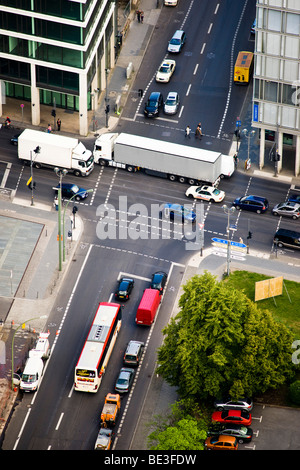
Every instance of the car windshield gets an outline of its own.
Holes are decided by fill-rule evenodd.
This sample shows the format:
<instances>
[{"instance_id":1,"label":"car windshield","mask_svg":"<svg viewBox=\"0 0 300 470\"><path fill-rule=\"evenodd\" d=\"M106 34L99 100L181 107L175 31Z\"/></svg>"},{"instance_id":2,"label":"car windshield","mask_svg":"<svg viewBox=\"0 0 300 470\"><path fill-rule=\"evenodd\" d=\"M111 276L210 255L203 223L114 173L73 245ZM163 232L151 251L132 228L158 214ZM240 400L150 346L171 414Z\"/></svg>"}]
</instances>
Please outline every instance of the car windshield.
<instances>
[{"instance_id":1,"label":"car windshield","mask_svg":"<svg viewBox=\"0 0 300 470\"><path fill-rule=\"evenodd\" d=\"M166 100L165 104L168 105L174 105L176 104L176 100L174 98L170 98Z\"/></svg>"},{"instance_id":2,"label":"car windshield","mask_svg":"<svg viewBox=\"0 0 300 470\"><path fill-rule=\"evenodd\" d=\"M22 377L22 381L26 383L32 383L36 381L36 375L34 374L23 374Z\"/></svg>"},{"instance_id":3,"label":"car windshield","mask_svg":"<svg viewBox=\"0 0 300 470\"><path fill-rule=\"evenodd\" d=\"M79 188L77 185L72 185L71 189L74 194L78 193L80 189Z\"/></svg>"},{"instance_id":4,"label":"car windshield","mask_svg":"<svg viewBox=\"0 0 300 470\"><path fill-rule=\"evenodd\" d=\"M128 382L128 380L123 378L119 378L117 384L120 385L126 385Z\"/></svg>"},{"instance_id":5,"label":"car windshield","mask_svg":"<svg viewBox=\"0 0 300 470\"><path fill-rule=\"evenodd\" d=\"M220 190L216 189L214 189L213 194L215 195L219 195L220 194Z\"/></svg>"},{"instance_id":6,"label":"car windshield","mask_svg":"<svg viewBox=\"0 0 300 470\"><path fill-rule=\"evenodd\" d=\"M168 65L164 65L160 67L159 72L164 73L168 73L170 68L170 66Z\"/></svg>"},{"instance_id":7,"label":"car windshield","mask_svg":"<svg viewBox=\"0 0 300 470\"><path fill-rule=\"evenodd\" d=\"M239 429L240 434L246 435L248 431L248 428L244 426L240 426L242 427Z\"/></svg>"},{"instance_id":8,"label":"car windshield","mask_svg":"<svg viewBox=\"0 0 300 470\"><path fill-rule=\"evenodd\" d=\"M171 39L170 44L175 45L180 45L180 39Z\"/></svg>"}]
</instances>

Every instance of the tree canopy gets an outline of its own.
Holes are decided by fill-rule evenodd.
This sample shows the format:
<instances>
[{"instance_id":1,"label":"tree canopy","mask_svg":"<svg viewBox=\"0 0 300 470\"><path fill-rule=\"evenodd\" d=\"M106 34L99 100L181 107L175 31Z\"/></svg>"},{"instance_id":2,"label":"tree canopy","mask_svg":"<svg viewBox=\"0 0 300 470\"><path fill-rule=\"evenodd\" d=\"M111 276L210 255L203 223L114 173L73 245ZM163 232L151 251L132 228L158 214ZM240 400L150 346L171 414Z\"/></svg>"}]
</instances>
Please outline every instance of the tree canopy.
<instances>
[{"instance_id":1,"label":"tree canopy","mask_svg":"<svg viewBox=\"0 0 300 470\"><path fill-rule=\"evenodd\" d=\"M180 396L201 399L219 396L227 392L234 398L254 395L279 386L294 375L294 366L291 359L293 335L285 325L276 321L268 311L261 310L240 291L228 286L225 282L218 282L214 276L207 272L201 276L197 275L190 279L183 288L184 292L179 301L180 312L163 331L165 340L158 352L158 373L172 385L177 386Z\"/></svg>"}]
</instances>

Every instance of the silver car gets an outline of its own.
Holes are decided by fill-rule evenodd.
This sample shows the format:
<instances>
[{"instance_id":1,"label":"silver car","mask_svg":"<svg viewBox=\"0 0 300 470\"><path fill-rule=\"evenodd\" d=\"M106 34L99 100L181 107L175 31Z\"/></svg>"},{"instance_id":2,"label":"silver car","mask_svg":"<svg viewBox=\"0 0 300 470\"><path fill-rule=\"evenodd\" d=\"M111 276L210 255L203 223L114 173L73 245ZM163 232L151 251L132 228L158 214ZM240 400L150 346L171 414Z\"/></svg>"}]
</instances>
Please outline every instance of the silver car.
<instances>
[{"instance_id":1,"label":"silver car","mask_svg":"<svg viewBox=\"0 0 300 470\"><path fill-rule=\"evenodd\" d=\"M164 113L169 115L176 114L178 110L179 104L179 96L177 92L169 92L167 96L166 100L164 104Z\"/></svg>"},{"instance_id":2,"label":"silver car","mask_svg":"<svg viewBox=\"0 0 300 470\"><path fill-rule=\"evenodd\" d=\"M247 398L240 399L234 400L229 398L227 399L215 400L214 404L215 408L219 411L228 410L244 410L249 412L251 411L253 407L253 403L251 399Z\"/></svg>"},{"instance_id":3,"label":"silver car","mask_svg":"<svg viewBox=\"0 0 300 470\"><path fill-rule=\"evenodd\" d=\"M124 393L128 392L132 384L134 378L135 372L135 370L131 368L121 368L115 387L115 391L121 394Z\"/></svg>"},{"instance_id":4,"label":"silver car","mask_svg":"<svg viewBox=\"0 0 300 470\"><path fill-rule=\"evenodd\" d=\"M273 215L277 215L290 217L294 219L295 220L299 218L300 216L300 204L293 202L283 202L285 203L280 203L275 206L272 211Z\"/></svg>"}]
</instances>

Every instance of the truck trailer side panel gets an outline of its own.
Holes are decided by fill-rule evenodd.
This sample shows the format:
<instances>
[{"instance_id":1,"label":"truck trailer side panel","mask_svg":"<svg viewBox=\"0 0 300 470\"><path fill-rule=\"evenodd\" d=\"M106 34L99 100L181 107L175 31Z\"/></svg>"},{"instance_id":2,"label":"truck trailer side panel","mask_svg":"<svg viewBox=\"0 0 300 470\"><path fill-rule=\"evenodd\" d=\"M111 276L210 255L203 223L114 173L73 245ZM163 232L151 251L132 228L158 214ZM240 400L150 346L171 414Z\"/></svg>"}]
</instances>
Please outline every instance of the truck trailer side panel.
<instances>
[{"instance_id":1,"label":"truck trailer side panel","mask_svg":"<svg viewBox=\"0 0 300 470\"><path fill-rule=\"evenodd\" d=\"M121 133L115 141L114 152L114 161L118 163L123 163L163 173L167 175L184 176L182 177L213 183L218 179L222 172L221 153L196 148L149 138Z\"/></svg>"}]
</instances>

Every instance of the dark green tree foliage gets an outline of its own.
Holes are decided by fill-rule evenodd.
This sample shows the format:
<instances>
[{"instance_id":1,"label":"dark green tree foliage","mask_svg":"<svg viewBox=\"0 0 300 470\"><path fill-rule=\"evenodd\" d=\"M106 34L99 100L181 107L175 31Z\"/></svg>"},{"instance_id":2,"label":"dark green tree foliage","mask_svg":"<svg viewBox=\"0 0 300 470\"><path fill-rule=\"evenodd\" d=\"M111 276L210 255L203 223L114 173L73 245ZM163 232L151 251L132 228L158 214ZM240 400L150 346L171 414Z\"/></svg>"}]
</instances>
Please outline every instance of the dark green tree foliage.
<instances>
[{"instance_id":1,"label":"dark green tree foliage","mask_svg":"<svg viewBox=\"0 0 300 470\"><path fill-rule=\"evenodd\" d=\"M202 399L219 396L223 393L230 393L232 397L253 396L268 389L277 387L293 376L292 349L293 336L285 325L275 321L269 312L259 310L254 302L250 301L242 291L235 290L224 282L217 282L214 276L207 272L201 276L194 276L183 288L184 292L179 301L180 312L164 330L164 343L158 352L158 372L172 385L177 386L181 397L192 397Z\"/></svg>"}]
</instances>

